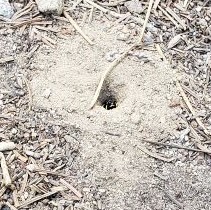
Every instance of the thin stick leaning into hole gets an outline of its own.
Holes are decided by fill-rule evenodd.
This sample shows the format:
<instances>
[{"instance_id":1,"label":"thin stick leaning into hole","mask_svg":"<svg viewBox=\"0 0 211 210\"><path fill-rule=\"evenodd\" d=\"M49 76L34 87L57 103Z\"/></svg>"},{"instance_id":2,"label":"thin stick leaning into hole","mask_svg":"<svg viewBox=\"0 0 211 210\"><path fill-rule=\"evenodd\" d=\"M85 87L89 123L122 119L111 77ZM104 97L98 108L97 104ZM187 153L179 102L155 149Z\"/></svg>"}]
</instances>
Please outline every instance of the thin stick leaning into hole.
<instances>
[{"instance_id":1,"label":"thin stick leaning into hole","mask_svg":"<svg viewBox=\"0 0 211 210\"><path fill-rule=\"evenodd\" d=\"M109 73L127 56L129 52L142 43L142 41L146 26L147 25L150 14L152 8L153 2L155 0L150 0L149 3L148 9L146 15L142 30L140 36L139 40L134 44L127 49L121 56L113 61L109 67L102 75L100 81L96 90L90 106L90 109L92 109L97 101L101 91L104 81Z\"/></svg>"}]
</instances>

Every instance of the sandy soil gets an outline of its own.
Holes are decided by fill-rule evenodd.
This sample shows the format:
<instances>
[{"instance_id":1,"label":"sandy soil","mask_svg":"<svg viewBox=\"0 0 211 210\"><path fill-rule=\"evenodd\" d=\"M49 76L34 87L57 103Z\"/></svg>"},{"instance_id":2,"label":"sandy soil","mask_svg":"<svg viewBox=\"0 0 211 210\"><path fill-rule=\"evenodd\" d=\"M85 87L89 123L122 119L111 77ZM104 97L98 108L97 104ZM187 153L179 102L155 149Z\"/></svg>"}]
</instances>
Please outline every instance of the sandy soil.
<instances>
[{"instance_id":1,"label":"sandy soil","mask_svg":"<svg viewBox=\"0 0 211 210\"><path fill-rule=\"evenodd\" d=\"M42 45L36 54L33 66L37 70L32 81L33 104L37 107L44 108L62 115L65 122L76 127L81 133L79 137L79 153L70 168L77 176L78 186L84 194L83 201L75 204L74 209L139 210L145 209L160 210L179 209L179 204L175 204L168 194L184 205L184 209L210 209L211 197L210 198L211 178L207 165L202 161L190 162L191 157L184 151L180 152L176 149L161 149L160 152L167 157L172 157L176 159L171 163L167 163L156 160L143 153L139 148L146 144L143 140L154 140L167 139L175 142L182 133L178 128L180 121L180 109L176 107L170 107L171 101L179 97L174 83L175 73L167 64L161 60L155 49L149 47L143 50L136 50L117 67L108 78L100 99L92 111L88 109L101 75L109 64L108 60L112 58L112 53L118 56L128 46L125 42L117 40L118 29L114 28L109 32L105 31L108 25L95 21L88 25L85 25L84 30L95 42L95 46L89 46L79 35L71 36L67 40L59 39L56 50ZM117 107L107 111L101 104L111 96L117 101ZM183 156L188 157L185 162Z\"/></svg>"}]
</instances>

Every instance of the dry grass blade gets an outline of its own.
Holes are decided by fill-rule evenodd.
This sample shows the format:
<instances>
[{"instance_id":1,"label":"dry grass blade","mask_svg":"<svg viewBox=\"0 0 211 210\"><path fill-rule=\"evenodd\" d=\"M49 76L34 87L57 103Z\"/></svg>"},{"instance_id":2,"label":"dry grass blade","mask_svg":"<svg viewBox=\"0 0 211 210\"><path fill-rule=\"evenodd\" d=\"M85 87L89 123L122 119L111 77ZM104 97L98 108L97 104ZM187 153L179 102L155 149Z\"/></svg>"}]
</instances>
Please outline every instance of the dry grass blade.
<instances>
[{"instance_id":1,"label":"dry grass blade","mask_svg":"<svg viewBox=\"0 0 211 210\"><path fill-rule=\"evenodd\" d=\"M183 204L178 201L171 195L165 190L161 188L160 188L171 201L176 204L179 208L183 208Z\"/></svg>"},{"instance_id":2,"label":"dry grass blade","mask_svg":"<svg viewBox=\"0 0 211 210\"><path fill-rule=\"evenodd\" d=\"M161 160L165 162L172 162L172 161L176 159L174 158L166 158L159 155L155 153L153 153L148 150L144 147L142 146L143 147L138 146L138 149L142 150L141 151L154 158L157 159Z\"/></svg>"},{"instance_id":3,"label":"dry grass blade","mask_svg":"<svg viewBox=\"0 0 211 210\"><path fill-rule=\"evenodd\" d=\"M171 14L172 17L182 26L185 31L186 29L186 25L176 13L169 7L167 7L166 10L169 14Z\"/></svg>"},{"instance_id":4,"label":"dry grass blade","mask_svg":"<svg viewBox=\"0 0 211 210\"><path fill-rule=\"evenodd\" d=\"M167 18L178 28L179 28L179 26L175 20L161 7L158 5L158 7Z\"/></svg>"},{"instance_id":5,"label":"dry grass blade","mask_svg":"<svg viewBox=\"0 0 211 210\"><path fill-rule=\"evenodd\" d=\"M69 21L73 26L81 35L90 45L93 45L94 44L89 37L85 34L84 33L78 25L66 11L63 12L64 15Z\"/></svg>"},{"instance_id":6,"label":"dry grass blade","mask_svg":"<svg viewBox=\"0 0 211 210\"><path fill-rule=\"evenodd\" d=\"M4 155L1 151L0 153L0 157L2 172L5 186L7 187L11 186L12 182L12 180L11 180L8 168L6 162Z\"/></svg>"},{"instance_id":7,"label":"dry grass blade","mask_svg":"<svg viewBox=\"0 0 211 210\"><path fill-rule=\"evenodd\" d=\"M20 14L29 9L34 3L35 2L30 1L24 8L16 12L11 19L14 20L18 18L19 17L21 17Z\"/></svg>"},{"instance_id":8,"label":"dry grass blade","mask_svg":"<svg viewBox=\"0 0 211 210\"><path fill-rule=\"evenodd\" d=\"M103 84L105 80L105 79L110 72L127 56L129 52L137 46L141 44L143 37L146 26L147 25L150 14L154 0L150 0L149 3L148 9L146 15L142 30L140 36L139 40L135 44L131 46L118 58L112 62L111 66L107 69L106 70L101 77L100 81L96 90L90 106L90 109L92 109L97 101L101 91Z\"/></svg>"}]
</instances>

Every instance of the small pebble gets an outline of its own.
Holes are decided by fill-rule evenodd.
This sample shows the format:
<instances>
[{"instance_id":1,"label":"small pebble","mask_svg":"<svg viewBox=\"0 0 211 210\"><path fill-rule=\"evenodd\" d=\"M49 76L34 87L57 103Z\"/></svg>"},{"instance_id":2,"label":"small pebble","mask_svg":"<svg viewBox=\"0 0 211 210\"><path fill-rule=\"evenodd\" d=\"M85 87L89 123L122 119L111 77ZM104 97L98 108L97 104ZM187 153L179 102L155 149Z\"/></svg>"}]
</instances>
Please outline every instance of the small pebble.
<instances>
[{"instance_id":1,"label":"small pebble","mask_svg":"<svg viewBox=\"0 0 211 210\"><path fill-rule=\"evenodd\" d=\"M38 6L38 8L40 12L48 14L61 15L63 11L64 7L64 0L36 0L36 2Z\"/></svg>"},{"instance_id":2,"label":"small pebble","mask_svg":"<svg viewBox=\"0 0 211 210\"><path fill-rule=\"evenodd\" d=\"M43 92L42 96L46 98L49 98L51 94L51 90L49 88L47 89Z\"/></svg>"},{"instance_id":3,"label":"small pebble","mask_svg":"<svg viewBox=\"0 0 211 210\"><path fill-rule=\"evenodd\" d=\"M13 134L17 134L18 130L14 128L12 128L11 133Z\"/></svg>"},{"instance_id":4,"label":"small pebble","mask_svg":"<svg viewBox=\"0 0 211 210\"><path fill-rule=\"evenodd\" d=\"M137 124L139 124L141 122L141 118L140 115L134 112L131 116L131 119L132 123Z\"/></svg>"},{"instance_id":5,"label":"small pebble","mask_svg":"<svg viewBox=\"0 0 211 210\"><path fill-rule=\"evenodd\" d=\"M2 16L6 18L11 18L13 16L14 12L8 0L0 0L0 16Z\"/></svg>"}]
</instances>

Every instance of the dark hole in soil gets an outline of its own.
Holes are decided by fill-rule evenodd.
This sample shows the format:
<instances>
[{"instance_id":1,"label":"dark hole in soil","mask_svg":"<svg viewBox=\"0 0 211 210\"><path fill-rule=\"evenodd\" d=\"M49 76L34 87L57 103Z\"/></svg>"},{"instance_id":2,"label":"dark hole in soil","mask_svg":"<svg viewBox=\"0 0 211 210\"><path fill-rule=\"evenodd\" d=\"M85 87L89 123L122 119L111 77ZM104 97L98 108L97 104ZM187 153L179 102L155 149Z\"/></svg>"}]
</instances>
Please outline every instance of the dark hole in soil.
<instances>
[{"instance_id":1,"label":"dark hole in soil","mask_svg":"<svg viewBox=\"0 0 211 210\"><path fill-rule=\"evenodd\" d=\"M117 100L116 93L110 89L109 84L107 83L102 90L99 98L99 101L102 107L103 106L106 110L110 110L113 109L117 107Z\"/></svg>"}]
</instances>

